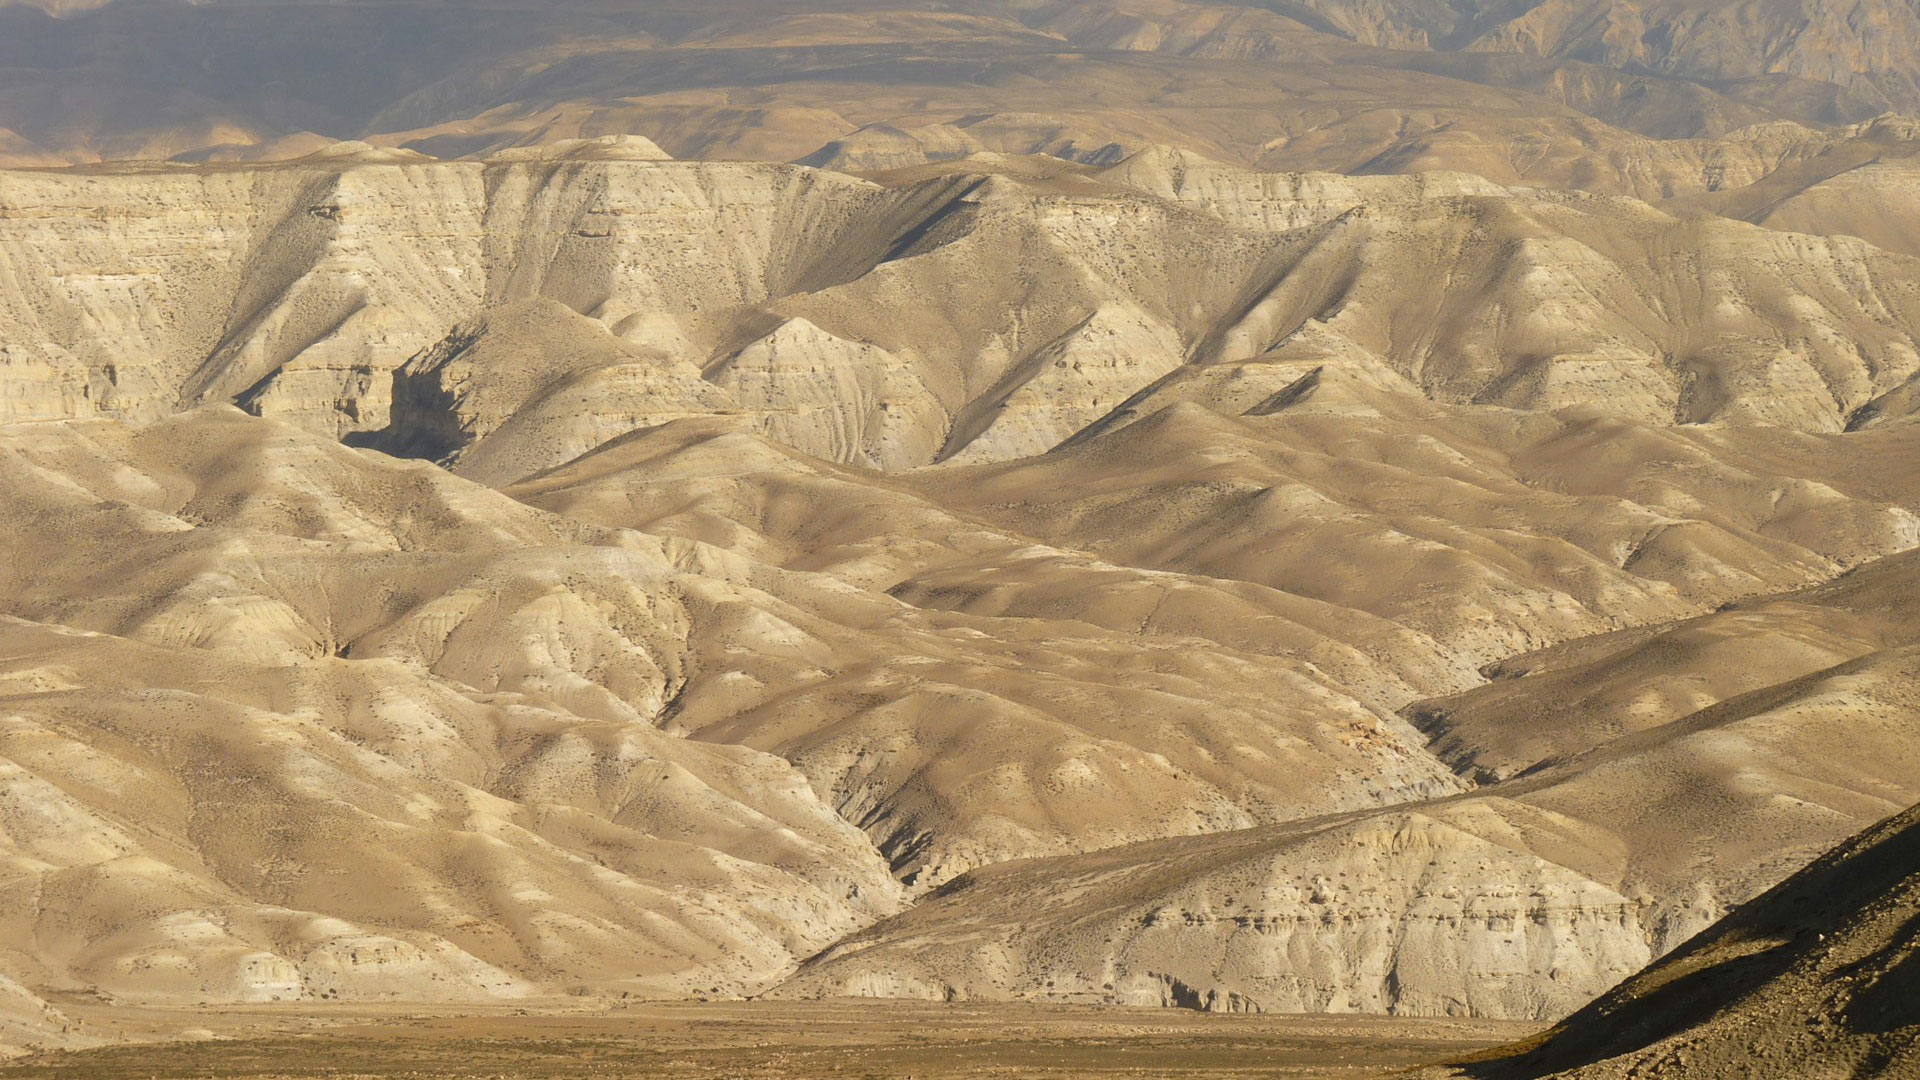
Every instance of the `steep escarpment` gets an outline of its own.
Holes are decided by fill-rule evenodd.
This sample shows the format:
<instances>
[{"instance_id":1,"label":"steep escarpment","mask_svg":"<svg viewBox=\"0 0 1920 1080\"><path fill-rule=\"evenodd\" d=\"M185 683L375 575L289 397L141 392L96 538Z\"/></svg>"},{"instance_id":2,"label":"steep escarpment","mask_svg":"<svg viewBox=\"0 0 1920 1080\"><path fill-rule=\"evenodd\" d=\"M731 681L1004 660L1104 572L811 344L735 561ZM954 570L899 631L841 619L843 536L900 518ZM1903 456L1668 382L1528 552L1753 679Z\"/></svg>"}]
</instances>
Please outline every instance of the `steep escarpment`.
<instances>
[{"instance_id":1,"label":"steep escarpment","mask_svg":"<svg viewBox=\"0 0 1920 1080\"><path fill-rule=\"evenodd\" d=\"M143 421L203 401L225 401L326 434L464 463L471 475L508 483L635 429L683 415L747 415L769 436L817 457L896 471L936 461L994 462L1032 455L1178 400L1253 409L1323 364L1437 401L1546 411L1582 404L1653 424L1726 422L1826 432L1902 414L1902 391L1920 370L1911 259L1850 238L1797 235L1716 218L1676 217L1632 200L1502 189L1466 175L1360 178L1256 174L1161 150L1073 178L947 169L885 185L793 166L673 163L632 140L610 139L505 154L485 162L425 162L401 153L342 148L285 166L24 172L9 180L0 238L9 289L1 314L6 416L18 420L102 414Z\"/></svg>"},{"instance_id":2,"label":"steep escarpment","mask_svg":"<svg viewBox=\"0 0 1920 1080\"><path fill-rule=\"evenodd\" d=\"M1002 868L970 874L906 915L841 943L811 960L777 995L850 994L978 1000L1017 999L1171 1006L1218 1011L1344 1012L1531 1017L1556 1015L1643 964L1649 948L1639 906L1602 884L1539 856L1526 845L1557 833L1579 837L1579 825L1507 805L1468 804L1335 820ZM1042 894L1053 898L1042 914L1030 905Z\"/></svg>"},{"instance_id":3,"label":"steep escarpment","mask_svg":"<svg viewBox=\"0 0 1920 1080\"><path fill-rule=\"evenodd\" d=\"M669 165L618 144L592 143L543 155L439 168L333 154L279 169L27 177L9 189L17 229L12 273L21 280L46 280L46 261L75 257L96 287L15 296L9 314L13 348L113 385L102 410L136 417L201 400L240 400L257 414L287 417L335 433L384 426L392 368L493 302L545 296L639 337L676 342L720 333L696 312L722 313L849 272L836 261L863 259L861 245L841 235L875 192L864 185L798 170L734 167L721 176L696 168L630 183L617 178ZM690 239L672 258L653 257L659 237L677 233ZM145 353L141 366L83 353L86 348ZM128 376L158 385L142 400L116 388ZM72 228L74 215L95 219L97 228ZM650 241L638 263L630 250L644 236Z\"/></svg>"}]
</instances>

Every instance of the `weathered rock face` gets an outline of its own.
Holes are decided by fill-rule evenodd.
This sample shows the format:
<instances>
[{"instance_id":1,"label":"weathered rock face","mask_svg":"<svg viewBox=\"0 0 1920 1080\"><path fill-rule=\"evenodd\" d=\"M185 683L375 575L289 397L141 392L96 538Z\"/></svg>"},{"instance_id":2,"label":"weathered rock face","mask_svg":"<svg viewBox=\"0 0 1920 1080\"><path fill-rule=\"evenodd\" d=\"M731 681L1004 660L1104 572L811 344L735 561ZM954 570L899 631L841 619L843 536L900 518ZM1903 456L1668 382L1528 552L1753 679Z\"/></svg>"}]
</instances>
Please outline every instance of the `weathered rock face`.
<instances>
[{"instance_id":1,"label":"weathered rock face","mask_svg":"<svg viewBox=\"0 0 1920 1080\"><path fill-rule=\"evenodd\" d=\"M1097 424L1112 427L1156 403L1162 381L1244 361L1368 372L1436 400L1542 410L1584 405L1655 424L1717 420L1827 432L1901 412L1902 390L1920 371L1913 262L1852 239L1799 236L1716 219L1677 219L1635 201L1504 190L1464 176L1357 178L1263 175L1156 150L1061 189L1044 179L937 174L892 188L798 167L670 163L631 143L596 141L472 162L426 163L395 152L345 148L285 166L10 173L0 195L0 270L11 285L0 305L0 407L11 420L103 414L145 420L200 401L226 401L330 435L383 431L378 443L474 458L469 474L506 483L631 430L677 416L741 414L771 437L819 457L895 470L940 460L988 463L1042 452Z\"/></svg>"},{"instance_id":2,"label":"weathered rock face","mask_svg":"<svg viewBox=\"0 0 1920 1080\"><path fill-rule=\"evenodd\" d=\"M758 417L757 427L775 441L836 461L884 469L903 469L933 459L947 426L947 411L914 364L876 345L836 337L801 317L785 320L767 334L708 368L707 377L733 394L742 411Z\"/></svg>"},{"instance_id":3,"label":"weathered rock face","mask_svg":"<svg viewBox=\"0 0 1920 1080\"><path fill-rule=\"evenodd\" d=\"M810 961L777 995L848 994L994 1000L1017 999L1175 1006L1213 1011L1388 1012L1404 1015L1557 1016L1638 968L1649 955L1641 908L1609 888L1537 856L1516 835L1541 828L1579 829L1494 802L1403 813L1105 853L1064 862L976 873L912 913L843 942ZM1028 906L1039 875L1053 900L1043 914Z\"/></svg>"},{"instance_id":4,"label":"weathered rock face","mask_svg":"<svg viewBox=\"0 0 1920 1080\"><path fill-rule=\"evenodd\" d=\"M1334 341L1342 352L1375 358L1434 398L1543 410L1595 403L1618 415L1659 423L1716 421L1769 424L1806 430L1841 431L1863 407L1909 380L1920 359L1911 336L1875 314L1908 305L1902 268L1885 287L1857 293L1835 269L1839 264L1880 263L1888 257L1857 240L1754 233L1729 221L1678 220L1625 199L1436 197L1379 209L1365 200L1319 229L1294 232L1250 285L1239 318L1216 327L1195 358L1226 361L1269 353L1276 360L1320 358ZM1229 218L1273 215L1272 184L1187 183L1174 194Z\"/></svg>"},{"instance_id":5,"label":"weathered rock face","mask_svg":"<svg viewBox=\"0 0 1920 1080\"><path fill-rule=\"evenodd\" d=\"M708 330L698 310L729 311L805 284L821 254L858 257L833 235L874 190L852 181L800 170L738 166L715 172L608 154L595 143L590 154L566 147L549 156L443 166L390 163L354 153L320 156L283 168L14 176L6 184L8 219L19 227L9 253L10 273L50 284L63 257L88 267L57 291L10 295L7 339L15 354L106 384L97 407L114 415L145 416L195 401L241 399L255 411L338 432L378 427L386 423L389 371L492 302L545 296L616 325L636 310L667 317L648 325L697 336ZM111 353L143 356L138 373L158 382L121 391ZM658 168L680 171L634 183L636 171ZM13 418L59 415L44 404Z\"/></svg>"},{"instance_id":6,"label":"weathered rock face","mask_svg":"<svg viewBox=\"0 0 1920 1080\"><path fill-rule=\"evenodd\" d=\"M1407 176L1347 175L1332 173L1285 173L1258 171L1229 165L1174 147L1158 147L1135 154L1096 173L1101 180L1150 195L1203 209L1221 218L1278 233L1324 225L1363 205L1381 206L1412 201L1480 196L1497 197L1510 194L1503 186L1473 174L1433 171Z\"/></svg>"},{"instance_id":7,"label":"weathered rock face","mask_svg":"<svg viewBox=\"0 0 1920 1080\"><path fill-rule=\"evenodd\" d=\"M1012 367L993 388L972 402L956 419L946 442L951 449L943 459L957 463L1006 461L1042 453L1068 440L1180 365L1184 349L1173 329L1138 310L1103 304L1075 328Z\"/></svg>"},{"instance_id":8,"label":"weathered rock face","mask_svg":"<svg viewBox=\"0 0 1920 1080\"><path fill-rule=\"evenodd\" d=\"M617 338L603 325L549 299L541 298L498 306L414 357L393 373L394 402L386 429L361 440L397 455L460 462L460 472L483 482L503 484L569 460L627 432L685 417L738 411L731 394L705 381L687 359Z\"/></svg>"}]
</instances>

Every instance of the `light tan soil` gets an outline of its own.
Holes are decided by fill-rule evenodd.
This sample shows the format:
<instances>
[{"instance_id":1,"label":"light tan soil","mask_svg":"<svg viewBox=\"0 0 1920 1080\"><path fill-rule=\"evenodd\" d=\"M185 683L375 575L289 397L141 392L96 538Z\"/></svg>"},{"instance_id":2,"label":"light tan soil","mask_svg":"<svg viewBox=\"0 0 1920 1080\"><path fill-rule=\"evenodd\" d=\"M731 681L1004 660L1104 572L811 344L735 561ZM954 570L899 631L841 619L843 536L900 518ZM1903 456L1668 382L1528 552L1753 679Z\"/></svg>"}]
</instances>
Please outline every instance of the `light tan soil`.
<instances>
[{"instance_id":1,"label":"light tan soil","mask_svg":"<svg viewBox=\"0 0 1920 1080\"><path fill-rule=\"evenodd\" d=\"M564 1077L783 1078L1166 1077L1377 1077L1423 1062L1460 1055L1526 1033L1529 1025L1499 1022L1342 1017L1208 1015L1181 1010L875 1002L765 1003L647 1003L603 1011L517 1010L435 1015L398 1007L355 1006L320 1012L259 1008L186 1013L61 1006L96 1030L144 1041L33 1056L0 1067L4 1080L225 1077Z\"/></svg>"}]
</instances>

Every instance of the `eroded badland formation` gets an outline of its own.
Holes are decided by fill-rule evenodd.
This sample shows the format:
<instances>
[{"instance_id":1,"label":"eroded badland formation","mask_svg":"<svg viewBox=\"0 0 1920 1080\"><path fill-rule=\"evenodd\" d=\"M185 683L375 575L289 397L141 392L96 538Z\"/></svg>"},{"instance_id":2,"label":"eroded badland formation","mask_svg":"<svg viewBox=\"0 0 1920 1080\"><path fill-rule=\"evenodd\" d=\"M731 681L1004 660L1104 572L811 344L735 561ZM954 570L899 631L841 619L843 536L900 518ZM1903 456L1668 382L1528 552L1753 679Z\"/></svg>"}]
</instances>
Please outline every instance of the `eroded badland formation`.
<instances>
[{"instance_id":1,"label":"eroded badland formation","mask_svg":"<svg viewBox=\"0 0 1920 1080\"><path fill-rule=\"evenodd\" d=\"M0 1045L88 1045L87 1002L188 1009L263 1002L455 1005L647 997L897 998L1550 1021L1573 1018L1487 1075L1769 1076L1767 1061L1866 1077L1920 1068L1911 814L1768 891L1849 836L1920 801L1920 119L1920 17L1906 3L1041 0L459 3L0 3L0 694ZM1725 1004L1682 1016L1678 984Z\"/></svg>"}]
</instances>

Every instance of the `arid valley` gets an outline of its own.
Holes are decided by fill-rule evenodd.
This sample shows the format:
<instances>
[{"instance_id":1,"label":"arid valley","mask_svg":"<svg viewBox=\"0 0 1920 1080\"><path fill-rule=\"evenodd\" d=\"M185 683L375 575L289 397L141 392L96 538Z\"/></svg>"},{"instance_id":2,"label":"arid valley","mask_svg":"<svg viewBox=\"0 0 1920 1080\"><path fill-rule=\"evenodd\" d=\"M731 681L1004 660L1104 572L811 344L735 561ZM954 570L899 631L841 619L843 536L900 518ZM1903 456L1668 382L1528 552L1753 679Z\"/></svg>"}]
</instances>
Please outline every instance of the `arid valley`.
<instances>
[{"instance_id":1,"label":"arid valley","mask_svg":"<svg viewBox=\"0 0 1920 1080\"><path fill-rule=\"evenodd\" d=\"M0 0L0 1076L1420 1077L1426 1080L1920 1077L1920 10L1900 0L489 0Z\"/></svg>"}]
</instances>

